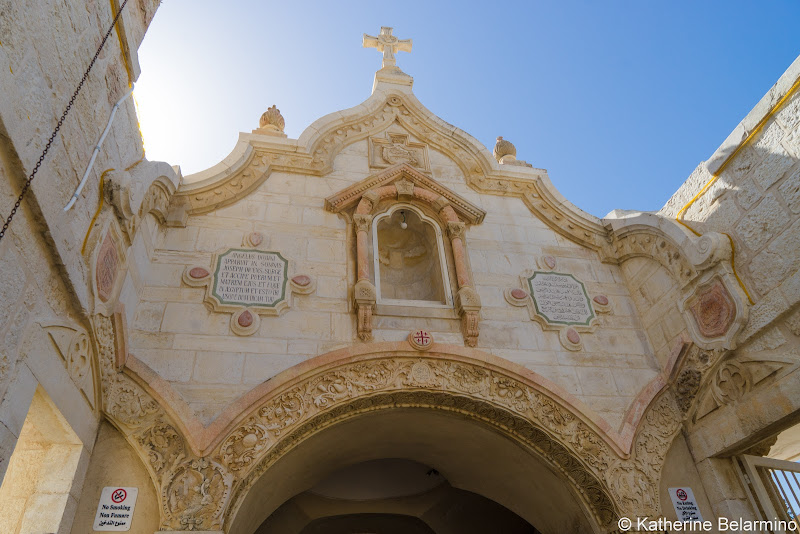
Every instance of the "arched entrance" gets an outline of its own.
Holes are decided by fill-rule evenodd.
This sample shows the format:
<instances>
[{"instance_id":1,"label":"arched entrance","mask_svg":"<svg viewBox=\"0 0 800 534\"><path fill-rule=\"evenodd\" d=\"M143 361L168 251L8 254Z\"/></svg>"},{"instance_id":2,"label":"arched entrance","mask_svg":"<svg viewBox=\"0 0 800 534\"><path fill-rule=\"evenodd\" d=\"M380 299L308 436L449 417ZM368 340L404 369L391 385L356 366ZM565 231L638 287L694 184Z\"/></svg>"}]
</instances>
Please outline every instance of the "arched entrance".
<instances>
[{"instance_id":1,"label":"arched entrance","mask_svg":"<svg viewBox=\"0 0 800 534\"><path fill-rule=\"evenodd\" d=\"M353 346L308 360L261 384L227 408L213 424L205 428L178 418L182 408L161 411L168 389L142 391L131 381L126 381L128 405L151 407L136 419L132 443L147 460L160 490L163 530L222 530L228 534L264 534L257 529L284 503L309 490L339 469L366 461L400 459L421 463L439 472L450 487L499 506L544 533L571 531L607 533L615 528L621 499L638 499L628 495L640 471L628 466L618 448L559 388L530 371L476 349L434 343L427 352L414 351L407 341ZM110 413L119 412L118 394L110 391ZM363 507L348 515L368 513Z\"/></svg>"},{"instance_id":2,"label":"arched entrance","mask_svg":"<svg viewBox=\"0 0 800 534\"><path fill-rule=\"evenodd\" d=\"M232 427L218 447L220 463L237 472L222 520L229 534L262 534L258 527L286 502L310 489L337 470L363 462L385 459L404 459L424 464L439 472L452 488L477 495L508 510L543 533L568 531L607 532L616 521L617 513L601 475L615 455L592 427L552 392L528 379L500 366L510 363L473 349L443 345L424 353L408 350L407 342L375 344L360 351L346 349L310 360L263 385L261 400L238 412L239 428Z\"/></svg>"},{"instance_id":3,"label":"arched entrance","mask_svg":"<svg viewBox=\"0 0 800 534\"><path fill-rule=\"evenodd\" d=\"M302 440L278 460L254 483L231 519L229 534L266 534L279 531L288 533L286 524L268 520L288 500L298 501L296 495L307 495L300 501L306 518L295 532L299 534L321 519L344 515L348 512L385 514L403 510L406 517L416 514L434 532L452 532L444 529L457 523L459 514L468 515L468 510L457 508L466 501L478 507L480 502L495 503L508 513L496 512L497 520L511 522L518 516L518 523L533 525L524 533L603 532L591 512L566 478L527 447L488 421L476 420L454 410L452 405L437 408L434 403L447 400L437 395L388 395L341 411L333 420L316 422L307 437L291 436ZM308 495L322 481L354 464L390 458L410 459L435 469L443 480L442 485L480 496L474 499L452 499L448 511L437 507L448 495L430 495L442 487L397 499L354 499L350 502L313 501Z\"/></svg>"}]
</instances>

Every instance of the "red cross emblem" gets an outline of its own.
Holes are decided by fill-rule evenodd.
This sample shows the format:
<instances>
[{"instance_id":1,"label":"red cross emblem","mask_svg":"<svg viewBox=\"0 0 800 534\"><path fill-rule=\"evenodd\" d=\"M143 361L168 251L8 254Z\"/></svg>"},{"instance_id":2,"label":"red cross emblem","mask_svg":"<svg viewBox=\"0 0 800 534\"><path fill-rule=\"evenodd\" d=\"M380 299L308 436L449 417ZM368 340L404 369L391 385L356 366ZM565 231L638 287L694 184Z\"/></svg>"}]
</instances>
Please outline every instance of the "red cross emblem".
<instances>
[{"instance_id":1,"label":"red cross emblem","mask_svg":"<svg viewBox=\"0 0 800 534\"><path fill-rule=\"evenodd\" d=\"M426 332L421 330L415 332L413 337L416 342L420 345L424 346L430 343L431 339L430 335Z\"/></svg>"},{"instance_id":2,"label":"red cross emblem","mask_svg":"<svg viewBox=\"0 0 800 534\"><path fill-rule=\"evenodd\" d=\"M428 332L424 330L417 330L410 333L407 339L411 346L417 350L425 350L429 349L432 345L433 341L433 336Z\"/></svg>"}]
</instances>

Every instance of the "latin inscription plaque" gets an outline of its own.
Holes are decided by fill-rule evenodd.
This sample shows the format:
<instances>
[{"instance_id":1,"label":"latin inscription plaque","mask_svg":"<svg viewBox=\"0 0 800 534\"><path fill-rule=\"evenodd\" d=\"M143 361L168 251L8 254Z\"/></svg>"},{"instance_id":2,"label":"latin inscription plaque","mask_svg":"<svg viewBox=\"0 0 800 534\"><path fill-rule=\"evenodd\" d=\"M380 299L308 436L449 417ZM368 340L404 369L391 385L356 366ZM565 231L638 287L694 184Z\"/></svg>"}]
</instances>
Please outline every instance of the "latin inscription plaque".
<instances>
[{"instance_id":1,"label":"latin inscription plaque","mask_svg":"<svg viewBox=\"0 0 800 534\"><path fill-rule=\"evenodd\" d=\"M277 252L248 249L231 249L217 256L211 294L221 305L273 308L285 300L288 277L288 261Z\"/></svg>"},{"instance_id":2,"label":"latin inscription plaque","mask_svg":"<svg viewBox=\"0 0 800 534\"><path fill-rule=\"evenodd\" d=\"M536 271L528 280L536 312L540 316L549 324L588 326L595 315L583 283L570 274Z\"/></svg>"}]
</instances>

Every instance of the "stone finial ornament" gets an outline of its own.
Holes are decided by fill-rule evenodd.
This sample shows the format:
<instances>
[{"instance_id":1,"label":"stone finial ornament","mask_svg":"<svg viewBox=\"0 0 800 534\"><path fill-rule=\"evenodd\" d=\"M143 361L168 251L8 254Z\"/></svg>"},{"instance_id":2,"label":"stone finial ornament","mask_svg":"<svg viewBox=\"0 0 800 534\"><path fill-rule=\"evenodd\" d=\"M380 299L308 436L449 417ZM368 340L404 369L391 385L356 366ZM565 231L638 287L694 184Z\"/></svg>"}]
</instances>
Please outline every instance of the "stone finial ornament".
<instances>
[{"instance_id":1,"label":"stone finial ornament","mask_svg":"<svg viewBox=\"0 0 800 534\"><path fill-rule=\"evenodd\" d=\"M516 148L510 141L504 140L502 136L497 137L497 142L494 148L493 153L494 157L499 163L504 157L509 155L515 158L516 156Z\"/></svg>"},{"instance_id":2,"label":"stone finial ornament","mask_svg":"<svg viewBox=\"0 0 800 534\"><path fill-rule=\"evenodd\" d=\"M493 151L493 154L496 160L502 165L511 165L528 167L532 167L532 165L523 160L517 160L516 155L516 148L510 141L504 140L502 136L499 136Z\"/></svg>"},{"instance_id":3,"label":"stone finial ornament","mask_svg":"<svg viewBox=\"0 0 800 534\"><path fill-rule=\"evenodd\" d=\"M274 105L261 115L259 122L259 128L253 132L255 133L285 136L284 130L285 124L285 120L275 105Z\"/></svg>"}]
</instances>

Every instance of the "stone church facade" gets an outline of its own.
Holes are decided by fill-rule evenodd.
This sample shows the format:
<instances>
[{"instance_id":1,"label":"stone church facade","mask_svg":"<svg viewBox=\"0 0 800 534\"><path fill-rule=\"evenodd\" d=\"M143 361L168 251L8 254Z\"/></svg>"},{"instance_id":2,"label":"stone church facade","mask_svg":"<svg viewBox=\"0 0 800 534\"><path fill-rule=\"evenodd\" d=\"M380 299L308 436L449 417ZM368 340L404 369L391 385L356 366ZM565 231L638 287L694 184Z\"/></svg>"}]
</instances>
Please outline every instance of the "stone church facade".
<instances>
[{"instance_id":1,"label":"stone church facade","mask_svg":"<svg viewBox=\"0 0 800 534\"><path fill-rule=\"evenodd\" d=\"M619 532L622 518L678 518L672 493L689 489L704 520L785 517L788 487L770 482L770 469L792 474L791 461L800 453L800 248L800 61L795 62L714 154L696 170L659 212L613 212L601 220L583 212L557 193L546 172L517 157L514 145L500 137L492 153L467 133L441 120L413 96L413 79L397 67L395 53L412 49L387 28L363 41L384 54L370 97L359 106L322 117L293 140L284 135L284 119L273 105L219 165L185 177L176 166L145 160L132 101L124 100L72 210L64 211L113 108L139 74L136 50L159 3L130 0L0 245L0 522L4 532L95 533L103 488L135 488L138 493L129 532L145 534L188 531L239 534L338 532ZM29 6L10 4L0 22L0 203L4 217L18 197L76 83L115 16L108 5L86 10L50 1Z\"/></svg>"}]
</instances>

